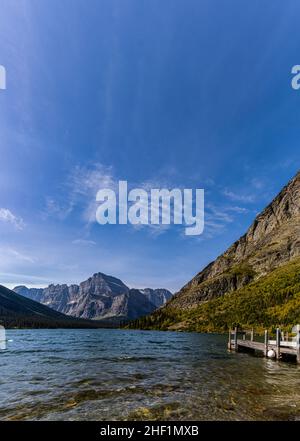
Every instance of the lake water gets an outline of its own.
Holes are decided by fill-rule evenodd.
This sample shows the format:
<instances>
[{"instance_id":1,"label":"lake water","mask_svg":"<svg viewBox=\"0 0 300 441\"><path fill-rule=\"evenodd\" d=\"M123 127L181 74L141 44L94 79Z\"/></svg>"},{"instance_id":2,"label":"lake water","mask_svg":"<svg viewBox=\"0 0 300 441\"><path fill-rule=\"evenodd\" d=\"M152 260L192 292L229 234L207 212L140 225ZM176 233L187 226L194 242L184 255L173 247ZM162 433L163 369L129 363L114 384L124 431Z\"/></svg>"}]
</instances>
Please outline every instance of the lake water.
<instances>
[{"instance_id":1,"label":"lake water","mask_svg":"<svg viewBox=\"0 0 300 441\"><path fill-rule=\"evenodd\" d=\"M8 345L6 351L0 351L0 420L220 420L275 420L300 419L300 368L296 365L278 362L245 354L227 353L225 336L190 333L176 333L144 331L101 330L7 330Z\"/></svg>"}]
</instances>

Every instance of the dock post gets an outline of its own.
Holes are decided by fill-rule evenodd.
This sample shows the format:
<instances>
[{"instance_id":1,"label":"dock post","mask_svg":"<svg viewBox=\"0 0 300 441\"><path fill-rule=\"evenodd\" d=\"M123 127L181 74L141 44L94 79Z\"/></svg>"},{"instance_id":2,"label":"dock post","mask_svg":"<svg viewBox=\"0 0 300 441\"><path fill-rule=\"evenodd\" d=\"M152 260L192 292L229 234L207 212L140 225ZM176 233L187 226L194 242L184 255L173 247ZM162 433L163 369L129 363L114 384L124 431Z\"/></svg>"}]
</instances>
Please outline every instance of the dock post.
<instances>
[{"instance_id":1,"label":"dock post","mask_svg":"<svg viewBox=\"0 0 300 441\"><path fill-rule=\"evenodd\" d=\"M235 327L234 334L234 348L236 352L238 351L237 338L237 333L238 329L239 328Z\"/></svg>"},{"instance_id":2,"label":"dock post","mask_svg":"<svg viewBox=\"0 0 300 441\"><path fill-rule=\"evenodd\" d=\"M279 361L280 355L280 337L281 331L280 333L280 328L277 328L276 331L276 357Z\"/></svg>"},{"instance_id":3,"label":"dock post","mask_svg":"<svg viewBox=\"0 0 300 441\"><path fill-rule=\"evenodd\" d=\"M230 328L229 330L229 335L228 346L229 351L230 350L232 349L231 345L232 347L231 342L231 336L232 332Z\"/></svg>"},{"instance_id":4,"label":"dock post","mask_svg":"<svg viewBox=\"0 0 300 441\"><path fill-rule=\"evenodd\" d=\"M265 357L267 357L268 353L268 342L269 338L268 334L268 330L265 330L265 337L264 341L265 345Z\"/></svg>"},{"instance_id":5,"label":"dock post","mask_svg":"<svg viewBox=\"0 0 300 441\"><path fill-rule=\"evenodd\" d=\"M251 341L255 340L254 339L254 331L252 327L251 332Z\"/></svg>"},{"instance_id":6,"label":"dock post","mask_svg":"<svg viewBox=\"0 0 300 441\"><path fill-rule=\"evenodd\" d=\"M296 328L297 329L296 333L297 332L296 336L297 336L296 340L297 356L297 362L300 363L300 325L298 324Z\"/></svg>"}]
</instances>

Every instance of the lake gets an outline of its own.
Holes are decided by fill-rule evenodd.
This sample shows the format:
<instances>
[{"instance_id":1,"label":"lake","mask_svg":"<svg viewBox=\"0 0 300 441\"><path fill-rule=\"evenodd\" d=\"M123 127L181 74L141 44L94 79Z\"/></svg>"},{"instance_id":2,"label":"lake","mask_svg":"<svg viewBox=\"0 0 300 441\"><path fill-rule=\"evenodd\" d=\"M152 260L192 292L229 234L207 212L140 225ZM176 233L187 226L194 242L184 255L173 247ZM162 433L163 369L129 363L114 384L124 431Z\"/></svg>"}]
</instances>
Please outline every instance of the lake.
<instances>
[{"instance_id":1,"label":"lake","mask_svg":"<svg viewBox=\"0 0 300 441\"><path fill-rule=\"evenodd\" d=\"M226 348L227 338L221 335L189 333L97 329L93 330L7 330L7 336L9 340L6 351L0 351L0 420L289 420L300 420L300 367L295 364L278 362L245 354L228 353Z\"/></svg>"}]
</instances>

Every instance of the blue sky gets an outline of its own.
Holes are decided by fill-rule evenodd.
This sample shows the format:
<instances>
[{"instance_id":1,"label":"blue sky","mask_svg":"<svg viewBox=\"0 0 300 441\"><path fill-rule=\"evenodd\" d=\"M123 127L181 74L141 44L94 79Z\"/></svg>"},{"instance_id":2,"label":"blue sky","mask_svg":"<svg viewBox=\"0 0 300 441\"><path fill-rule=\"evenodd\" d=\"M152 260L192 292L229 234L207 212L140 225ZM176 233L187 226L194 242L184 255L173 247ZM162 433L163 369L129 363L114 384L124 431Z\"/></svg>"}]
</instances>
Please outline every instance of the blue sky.
<instances>
[{"instance_id":1,"label":"blue sky","mask_svg":"<svg viewBox=\"0 0 300 441\"><path fill-rule=\"evenodd\" d=\"M78 282L99 271L119 277L131 287L166 287L175 291L243 234L255 216L299 169L300 109L300 93L291 88L291 67L300 63L300 41L296 33L300 8L299 1L183 0L1 0L0 29L0 62L7 70L7 89L0 94L0 282L10 287L20 284L43 287L49 283ZM205 188L205 232L199 237L184 236L182 227L159 228L124 226L101 226L94 222L93 202L97 191L103 184L113 186L122 178L133 186L196 188Z\"/></svg>"}]
</instances>

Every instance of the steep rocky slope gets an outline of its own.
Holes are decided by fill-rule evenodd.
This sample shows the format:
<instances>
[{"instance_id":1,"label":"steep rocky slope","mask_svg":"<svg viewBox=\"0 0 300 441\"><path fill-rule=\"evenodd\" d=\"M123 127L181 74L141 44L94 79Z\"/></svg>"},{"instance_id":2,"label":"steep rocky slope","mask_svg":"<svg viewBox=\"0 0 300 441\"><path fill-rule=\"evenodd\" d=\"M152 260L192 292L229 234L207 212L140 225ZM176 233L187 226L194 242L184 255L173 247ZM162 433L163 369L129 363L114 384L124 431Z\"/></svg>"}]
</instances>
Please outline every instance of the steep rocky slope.
<instances>
[{"instance_id":1,"label":"steep rocky slope","mask_svg":"<svg viewBox=\"0 0 300 441\"><path fill-rule=\"evenodd\" d=\"M269 205L257 216L245 235L238 240L223 254L205 268L177 293L172 300L172 306L187 308L197 306L199 302L209 300L240 288L255 280L300 255L300 171Z\"/></svg>"},{"instance_id":2,"label":"steep rocky slope","mask_svg":"<svg viewBox=\"0 0 300 441\"><path fill-rule=\"evenodd\" d=\"M151 317L141 322L136 326L147 327L189 329L198 329L201 321L201 330L214 330L227 328L228 321L218 325L216 321L218 314L217 307L223 310L224 303L231 304L228 300L234 294L233 299L238 299L237 295L243 296L245 287L251 287L255 296L255 283L261 283L263 287L265 282L276 298L276 290L280 290L279 275L276 269L285 268L284 273L286 277L290 277L290 283L296 290L293 295L297 296L298 283L297 274L299 270L300 242L300 171L296 176L285 186L275 199L258 215L244 236L235 242L231 247L199 273L175 295L167 304ZM241 315L235 313L235 322L242 321ZM271 278L272 284L267 283L271 274L275 274ZM254 310L253 317L259 317ZM280 309L284 302L277 304ZM261 308L267 308L266 304L262 304ZM205 318L205 314L209 314L210 319ZM225 309L230 317L229 309ZM283 298L289 293L288 289ZM293 272L289 269L293 266ZM253 300L253 304L258 305ZM220 302L216 301L220 297Z\"/></svg>"},{"instance_id":3,"label":"steep rocky slope","mask_svg":"<svg viewBox=\"0 0 300 441\"><path fill-rule=\"evenodd\" d=\"M157 308L161 307L163 305L169 300L170 300L172 296L171 292L165 289L156 289L147 288L143 289L138 290Z\"/></svg>"},{"instance_id":4,"label":"steep rocky slope","mask_svg":"<svg viewBox=\"0 0 300 441\"><path fill-rule=\"evenodd\" d=\"M149 288L142 290L131 289L124 284L120 279L100 273L96 273L91 277L78 285L51 285L44 289L30 288L23 286L14 287L14 291L26 297L40 302L62 313L76 317L100 320L106 319L113 320L120 320L133 319L152 312L157 308L163 305L172 295L169 291L162 289L153 290Z\"/></svg>"}]
</instances>

